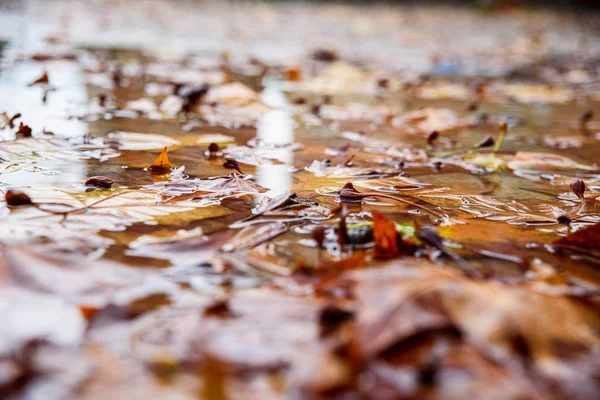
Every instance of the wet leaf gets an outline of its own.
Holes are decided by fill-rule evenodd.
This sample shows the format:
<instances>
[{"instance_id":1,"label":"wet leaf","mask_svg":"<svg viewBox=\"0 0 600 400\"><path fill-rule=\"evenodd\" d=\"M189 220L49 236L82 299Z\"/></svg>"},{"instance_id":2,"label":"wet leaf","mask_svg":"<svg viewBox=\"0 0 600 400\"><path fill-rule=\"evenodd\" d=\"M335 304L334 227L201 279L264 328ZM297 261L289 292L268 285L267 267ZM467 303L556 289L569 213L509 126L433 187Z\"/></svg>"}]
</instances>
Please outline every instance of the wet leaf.
<instances>
[{"instance_id":1,"label":"wet leaf","mask_svg":"<svg viewBox=\"0 0 600 400\"><path fill-rule=\"evenodd\" d=\"M235 250L241 250L254 247L287 231L288 226L280 222L272 222L274 223L263 224L257 227L253 226L244 228L240 231L230 240L222 246L222 250L226 252L231 252Z\"/></svg>"},{"instance_id":2,"label":"wet leaf","mask_svg":"<svg viewBox=\"0 0 600 400\"><path fill-rule=\"evenodd\" d=\"M150 172L157 174L164 174L170 172L172 166L169 161L168 156L168 151L166 145L160 154L152 164L149 168Z\"/></svg>"},{"instance_id":3,"label":"wet leaf","mask_svg":"<svg viewBox=\"0 0 600 400\"><path fill-rule=\"evenodd\" d=\"M93 176L88 178L85 182L86 185L92 186L101 189L109 189L112 185L114 182L112 179L104 176Z\"/></svg>"},{"instance_id":4,"label":"wet leaf","mask_svg":"<svg viewBox=\"0 0 600 400\"><path fill-rule=\"evenodd\" d=\"M16 133L16 136L25 138L32 137L32 129L28 126L24 124L21 122Z\"/></svg>"},{"instance_id":5,"label":"wet leaf","mask_svg":"<svg viewBox=\"0 0 600 400\"><path fill-rule=\"evenodd\" d=\"M402 243L402 239L398 235L395 224L384 216L377 212L373 212L373 220L374 224L373 229L373 233L375 244L375 249L374 256L378 259L388 259L398 257L401 253L398 243Z\"/></svg>"},{"instance_id":6,"label":"wet leaf","mask_svg":"<svg viewBox=\"0 0 600 400\"><path fill-rule=\"evenodd\" d=\"M6 112L2 112L1 114L0 112L0 116L2 119L2 123L0 127L0 129L3 129L7 127L7 126L11 129L15 128L14 127L14 121L21 117L21 114L19 113L14 114L13 116L9 116Z\"/></svg>"},{"instance_id":7,"label":"wet leaf","mask_svg":"<svg viewBox=\"0 0 600 400\"><path fill-rule=\"evenodd\" d=\"M585 199L584 198L584 193L586 189L586 186L584 182L580 180L575 180L577 181L573 181L570 185L572 192L581 200Z\"/></svg>"},{"instance_id":8,"label":"wet leaf","mask_svg":"<svg viewBox=\"0 0 600 400\"><path fill-rule=\"evenodd\" d=\"M458 330L465 341L507 369L514 371L523 371L531 379L536 376L547 382L554 382L564 390L569 390L572 377L581 372L580 381L593 386L594 367L590 363L600 338L595 330L600 320L591 308L564 297L550 297L530 292L525 289L496 284L471 281L451 271L405 261L400 264L397 260L394 265L374 271L353 271L354 281L358 285L356 293L360 305L357 320L356 341L362 357L370 358L393 346L425 332L437 332L441 329L451 327ZM572 349L565 354L565 348Z\"/></svg>"},{"instance_id":9,"label":"wet leaf","mask_svg":"<svg viewBox=\"0 0 600 400\"><path fill-rule=\"evenodd\" d=\"M238 163L235 159L230 157L226 157L222 167L224 167L228 169L233 169L237 171L238 173L243 174L243 173L240 168Z\"/></svg>"},{"instance_id":10,"label":"wet leaf","mask_svg":"<svg viewBox=\"0 0 600 400\"><path fill-rule=\"evenodd\" d=\"M14 190L7 190L5 194L5 201L8 206L13 207L32 205L33 203L30 197L25 193L20 191Z\"/></svg>"},{"instance_id":11,"label":"wet leaf","mask_svg":"<svg viewBox=\"0 0 600 400\"><path fill-rule=\"evenodd\" d=\"M598 240L600 240L600 224L596 224L577 231L555 241L551 244L558 250L563 249L584 253L595 254L599 252L596 251Z\"/></svg>"},{"instance_id":12,"label":"wet leaf","mask_svg":"<svg viewBox=\"0 0 600 400\"><path fill-rule=\"evenodd\" d=\"M168 199L197 193L200 198L204 191L224 196L234 193L261 193L268 190L250 180L248 176L234 173L226 176L221 176L205 179L180 179L158 182L154 183L153 185L145 186L144 189L158 192L162 197Z\"/></svg>"},{"instance_id":13,"label":"wet leaf","mask_svg":"<svg viewBox=\"0 0 600 400\"><path fill-rule=\"evenodd\" d=\"M44 72L41 76L29 84L29 86L42 85L47 85L49 82L49 78L47 72Z\"/></svg>"}]
</instances>

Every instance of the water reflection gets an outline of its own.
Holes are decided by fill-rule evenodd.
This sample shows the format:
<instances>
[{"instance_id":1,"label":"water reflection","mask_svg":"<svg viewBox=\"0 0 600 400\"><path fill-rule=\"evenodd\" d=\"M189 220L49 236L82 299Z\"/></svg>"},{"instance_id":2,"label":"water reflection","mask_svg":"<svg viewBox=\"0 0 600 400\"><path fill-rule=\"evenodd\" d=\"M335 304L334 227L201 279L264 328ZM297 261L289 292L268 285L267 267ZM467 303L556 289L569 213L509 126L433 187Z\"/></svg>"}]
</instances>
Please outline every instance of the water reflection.
<instances>
[{"instance_id":1,"label":"water reflection","mask_svg":"<svg viewBox=\"0 0 600 400\"><path fill-rule=\"evenodd\" d=\"M274 109L266 113L259 121L257 127L257 139L264 147L269 149L269 153L283 164L271 164L259 165L257 168L257 183L276 192L290 191L292 181L292 172L294 157L292 145L294 142L294 122L291 114L288 110L288 104L284 95L281 91L274 88L267 88L261 94L261 100Z\"/></svg>"},{"instance_id":2,"label":"water reflection","mask_svg":"<svg viewBox=\"0 0 600 400\"><path fill-rule=\"evenodd\" d=\"M82 137L88 130L87 123L70 117L86 106L88 99L84 71L75 61L58 60L41 63L27 60L25 55L31 53L35 48L35 44L6 47L1 57L5 60L22 56L26 60L7 64L0 77L0 112L7 112L10 116L19 113L23 116L16 123L22 122L31 127L35 136L44 130L52 132L59 137ZM25 186L32 185L69 187L85 180L87 173L87 163L81 160L57 161L45 161L43 157L35 165L44 169L45 173L31 172L32 165L12 173L3 173L0 178L0 183L4 186ZM29 85L45 73L49 74L49 85ZM15 130L5 129L2 133L2 139L13 139ZM46 102L42 100L46 88L52 89L47 91Z\"/></svg>"}]
</instances>

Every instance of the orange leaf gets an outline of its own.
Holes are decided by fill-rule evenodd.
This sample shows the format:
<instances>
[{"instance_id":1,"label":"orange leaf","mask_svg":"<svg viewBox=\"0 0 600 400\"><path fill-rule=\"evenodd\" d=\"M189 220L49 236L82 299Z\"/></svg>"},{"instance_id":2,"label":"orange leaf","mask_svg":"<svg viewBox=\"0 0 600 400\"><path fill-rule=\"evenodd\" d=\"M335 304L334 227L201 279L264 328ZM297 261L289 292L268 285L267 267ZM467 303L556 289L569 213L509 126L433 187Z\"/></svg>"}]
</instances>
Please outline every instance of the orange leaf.
<instances>
[{"instance_id":1,"label":"orange leaf","mask_svg":"<svg viewBox=\"0 0 600 400\"><path fill-rule=\"evenodd\" d=\"M400 255L400 251L398 247L398 234L394 223L383 215L377 212L372 212L374 225L373 229L375 244L375 251L374 256L378 259L387 259L394 258Z\"/></svg>"},{"instance_id":2,"label":"orange leaf","mask_svg":"<svg viewBox=\"0 0 600 400\"><path fill-rule=\"evenodd\" d=\"M167 150L167 146L165 146L160 154L149 168L152 173L162 174L166 173L170 170L171 166L168 157Z\"/></svg>"}]
</instances>

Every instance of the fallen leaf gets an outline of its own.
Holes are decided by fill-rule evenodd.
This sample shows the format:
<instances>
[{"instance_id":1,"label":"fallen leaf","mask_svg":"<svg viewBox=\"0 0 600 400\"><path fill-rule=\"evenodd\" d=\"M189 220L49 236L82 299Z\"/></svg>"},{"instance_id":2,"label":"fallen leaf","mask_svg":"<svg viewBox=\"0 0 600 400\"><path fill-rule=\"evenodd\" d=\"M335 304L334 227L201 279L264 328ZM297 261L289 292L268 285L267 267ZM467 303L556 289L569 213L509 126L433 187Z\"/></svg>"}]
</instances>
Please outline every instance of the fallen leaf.
<instances>
[{"instance_id":1,"label":"fallen leaf","mask_svg":"<svg viewBox=\"0 0 600 400\"><path fill-rule=\"evenodd\" d=\"M45 85L49 83L49 78L47 72L44 72L41 76L29 84L29 86L32 86L44 84Z\"/></svg>"},{"instance_id":2,"label":"fallen leaf","mask_svg":"<svg viewBox=\"0 0 600 400\"><path fill-rule=\"evenodd\" d=\"M235 250L241 250L254 247L287 231L288 229L287 225L281 222L274 222L272 223L264 224L257 227L248 227L244 228L240 231L226 243L222 247L222 251L227 252L231 252Z\"/></svg>"},{"instance_id":3,"label":"fallen leaf","mask_svg":"<svg viewBox=\"0 0 600 400\"><path fill-rule=\"evenodd\" d=\"M399 237L394 223L378 212L372 212L374 225L373 228L373 233L375 244L374 257L377 259L389 259L398 257L401 253L397 242L403 240Z\"/></svg>"},{"instance_id":4,"label":"fallen leaf","mask_svg":"<svg viewBox=\"0 0 600 400\"><path fill-rule=\"evenodd\" d=\"M85 182L85 184L91 186L102 189L109 189L112 185L114 182L112 179L104 176L93 176L88 178Z\"/></svg>"},{"instance_id":5,"label":"fallen leaf","mask_svg":"<svg viewBox=\"0 0 600 400\"><path fill-rule=\"evenodd\" d=\"M5 201L7 205L11 207L15 207L27 205L32 205L33 203L30 197L25 193L20 191L8 189L5 194Z\"/></svg>"},{"instance_id":6,"label":"fallen leaf","mask_svg":"<svg viewBox=\"0 0 600 400\"><path fill-rule=\"evenodd\" d=\"M597 347L600 342L600 317L590 307L566 297L552 297L531 292L523 288L469 280L456 271L443 270L424 262L403 259L392 263L384 269L357 270L349 272L356 289L355 294L359 305L356 320L356 342L361 358L370 359L396 345L426 332L435 333L442 329L455 328L466 342L506 369L524 374L534 382L539 379L561 388L566 393L576 393L578 389L570 385L573 378L587 388L598 386L594 359L597 355Z\"/></svg>"},{"instance_id":7,"label":"fallen leaf","mask_svg":"<svg viewBox=\"0 0 600 400\"><path fill-rule=\"evenodd\" d=\"M170 171L172 166L169 161L167 152L168 152L166 145L160 154L148 169L154 174L164 174Z\"/></svg>"}]
</instances>

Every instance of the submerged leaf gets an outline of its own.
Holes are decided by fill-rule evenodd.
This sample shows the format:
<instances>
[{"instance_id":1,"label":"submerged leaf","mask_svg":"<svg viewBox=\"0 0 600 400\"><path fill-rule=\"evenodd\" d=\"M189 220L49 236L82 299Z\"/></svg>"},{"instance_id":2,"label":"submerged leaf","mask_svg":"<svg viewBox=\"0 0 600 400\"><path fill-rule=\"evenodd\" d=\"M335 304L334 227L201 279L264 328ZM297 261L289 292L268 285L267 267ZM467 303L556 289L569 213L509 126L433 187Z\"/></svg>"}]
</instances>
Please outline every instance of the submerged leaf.
<instances>
[{"instance_id":1,"label":"submerged leaf","mask_svg":"<svg viewBox=\"0 0 600 400\"><path fill-rule=\"evenodd\" d=\"M253 226L244 228L239 232L225 244L221 247L224 252L231 252L235 250L241 250L254 247L287 231L288 227L284 223L278 222L275 222L266 224L256 227Z\"/></svg>"}]
</instances>

